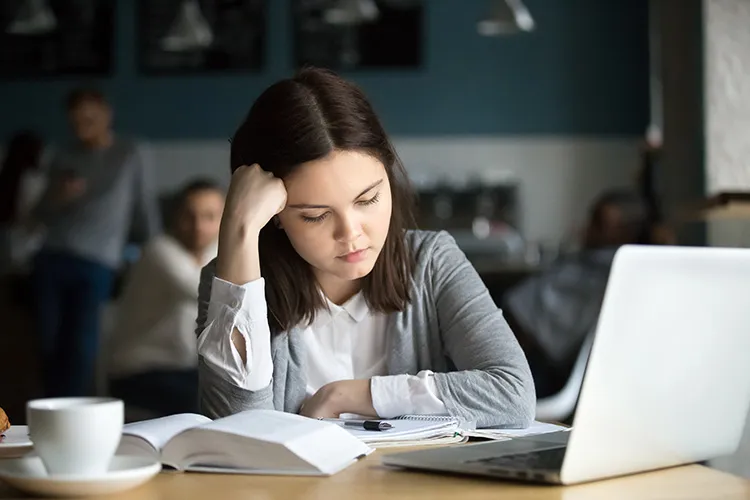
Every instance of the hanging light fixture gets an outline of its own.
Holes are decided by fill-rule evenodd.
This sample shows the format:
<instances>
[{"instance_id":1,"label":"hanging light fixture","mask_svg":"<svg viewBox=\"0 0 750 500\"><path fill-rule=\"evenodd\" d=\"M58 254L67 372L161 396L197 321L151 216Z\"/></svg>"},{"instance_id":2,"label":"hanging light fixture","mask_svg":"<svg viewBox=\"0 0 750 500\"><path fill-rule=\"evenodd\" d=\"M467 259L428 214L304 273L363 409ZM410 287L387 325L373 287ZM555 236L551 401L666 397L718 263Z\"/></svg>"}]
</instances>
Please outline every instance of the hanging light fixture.
<instances>
[{"instance_id":1,"label":"hanging light fixture","mask_svg":"<svg viewBox=\"0 0 750 500\"><path fill-rule=\"evenodd\" d=\"M379 9L373 0L338 0L333 7L328 8L324 12L323 17L326 22L333 25L345 25L350 26L373 22L379 17Z\"/></svg>"},{"instance_id":2,"label":"hanging light fixture","mask_svg":"<svg viewBox=\"0 0 750 500\"><path fill-rule=\"evenodd\" d=\"M198 0L185 0L181 5L177 16L166 36L161 41L161 47L164 51L173 52L181 52L202 50L211 46L213 42L213 33L207 21L201 11Z\"/></svg>"},{"instance_id":3,"label":"hanging light fixture","mask_svg":"<svg viewBox=\"0 0 750 500\"><path fill-rule=\"evenodd\" d=\"M21 5L16 16L6 30L7 34L22 35L41 35L49 33L55 30L57 26L57 22L54 13L45 0L25 0Z\"/></svg>"},{"instance_id":4,"label":"hanging light fixture","mask_svg":"<svg viewBox=\"0 0 750 500\"><path fill-rule=\"evenodd\" d=\"M479 34L485 36L493 36L508 35L523 32L529 32L534 29L535 23L529 11L522 0L493 0L490 7L489 15L480 21L477 26Z\"/></svg>"}]
</instances>

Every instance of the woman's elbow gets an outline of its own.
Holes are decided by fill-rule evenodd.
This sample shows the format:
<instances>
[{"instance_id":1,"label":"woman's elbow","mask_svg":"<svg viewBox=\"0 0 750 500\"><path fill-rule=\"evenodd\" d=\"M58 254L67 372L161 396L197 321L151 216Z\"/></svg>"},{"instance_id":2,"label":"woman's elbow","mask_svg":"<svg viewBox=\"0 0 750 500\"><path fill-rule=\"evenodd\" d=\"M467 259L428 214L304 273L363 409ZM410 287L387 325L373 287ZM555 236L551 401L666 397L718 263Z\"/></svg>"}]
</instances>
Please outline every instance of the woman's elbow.
<instances>
[{"instance_id":1,"label":"woman's elbow","mask_svg":"<svg viewBox=\"0 0 750 500\"><path fill-rule=\"evenodd\" d=\"M232 414L231 406L227 400L225 394L213 384L200 377L198 388L198 400L200 413L212 419L222 418Z\"/></svg>"},{"instance_id":2,"label":"woman's elbow","mask_svg":"<svg viewBox=\"0 0 750 500\"><path fill-rule=\"evenodd\" d=\"M506 400L505 399L506 406L505 410L506 420L502 425L511 428L525 428L531 425L535 419L536 411L536 392L533 379L529 370L520 370L520 373L510 373L506 372L502 375L498 374L498 378L502 377L502 384L505 388Z\"/></svg>"},{"instance_id":3,"label":"woman's elbow","mask_svg":"<svg viewBox=\"0 0 750 500\"><path fill-rule=\"evenodd\" d=\"M524 428L529 427L535 419L536 413L536 396L535 389L532 378L528 383L524 384L523 393L519 396L518 417L518 428Z\"/></svg>"}]
</instances>

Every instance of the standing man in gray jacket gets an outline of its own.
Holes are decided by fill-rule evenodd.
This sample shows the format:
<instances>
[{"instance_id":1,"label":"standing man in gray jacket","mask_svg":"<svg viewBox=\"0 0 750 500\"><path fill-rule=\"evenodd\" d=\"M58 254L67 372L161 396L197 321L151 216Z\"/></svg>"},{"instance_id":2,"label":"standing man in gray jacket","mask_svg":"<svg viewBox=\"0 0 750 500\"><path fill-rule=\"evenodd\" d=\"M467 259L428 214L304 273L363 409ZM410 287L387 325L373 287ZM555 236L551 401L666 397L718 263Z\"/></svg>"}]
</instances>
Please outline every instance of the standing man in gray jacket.
<instances>
[{"instance_id":1,"label":"standing man in gray jacket","mask_svg":"<svg viewBox=\"0 0 750 500\"><path fill-rule=\"evenodd\" d=\"M94 89L78 89L70 93L66 102L68 115L76 140L71 146L60 150L52 162L49 187L35 211L36 218L46 229L46 243L35 259L32 279L39 344L41 348L44 391L46 396L80 396L89 394L93 386L94 367L97 355L101 307L109 296L124 247L130 234L135 234L144 241L159 232L160 226L150 165L143 149L133 141L116 136L112 128L112 109L102 94Z\"/></svg>"}]
</instances>

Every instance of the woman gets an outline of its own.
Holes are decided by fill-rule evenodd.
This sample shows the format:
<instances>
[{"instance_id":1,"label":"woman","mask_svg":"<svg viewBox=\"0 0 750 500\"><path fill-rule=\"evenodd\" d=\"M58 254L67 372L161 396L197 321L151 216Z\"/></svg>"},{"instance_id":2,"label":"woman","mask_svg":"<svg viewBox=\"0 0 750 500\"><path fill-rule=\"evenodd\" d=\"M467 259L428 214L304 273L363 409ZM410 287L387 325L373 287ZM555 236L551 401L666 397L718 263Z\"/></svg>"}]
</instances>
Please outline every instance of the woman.
<instances>
[{"instance_id":1,"label":"woman","mask_svg":"<svg viewBox=\"0 0 750 500\"><path fill-rule=\"evenodd\" d=\"M272 408L313 417L335 417L344 414L393 417L403 414L448 414L480 426L526 427L534 417L535 395L529 367L519 345L479 277L453 239L445 233L405 231L411 220L412 197L403 167L364 94L355 86L324 70L305 69L294 78L275 83L259 97L231 141L232 180L221 225L218 258L202 271L198 315L200 394L203 411L213 418L252 408Z\"/></svg>"}]
</instances>

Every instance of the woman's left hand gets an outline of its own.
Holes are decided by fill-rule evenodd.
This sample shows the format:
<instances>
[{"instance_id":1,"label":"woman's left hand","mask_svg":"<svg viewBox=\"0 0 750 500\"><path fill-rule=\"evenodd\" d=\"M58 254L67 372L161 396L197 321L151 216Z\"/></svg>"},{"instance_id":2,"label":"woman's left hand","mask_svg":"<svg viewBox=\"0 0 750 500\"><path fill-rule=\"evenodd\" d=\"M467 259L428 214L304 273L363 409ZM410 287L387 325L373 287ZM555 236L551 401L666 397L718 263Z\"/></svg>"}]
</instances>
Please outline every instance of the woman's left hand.
<instances>
[{"instance_id":1,"label":"woman's left hand","mask_svg":"<svg viewBox=\"0 0 750 500\"><path fill-rule=\"evenodd\" d=\"M304 402L300 410L301 415L313 418L338 418L341 413L351 413L366 416L377 416L376 412L373 406L369 379L362 380L343 380L330 383L322 387L312 396Z\"/></svg>"}]
</instances>

